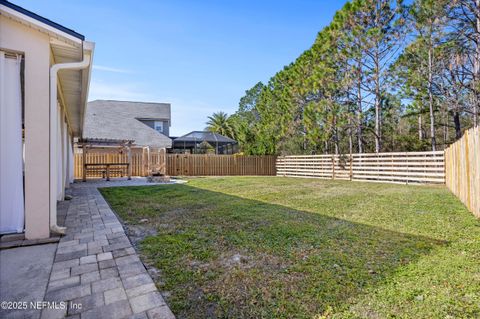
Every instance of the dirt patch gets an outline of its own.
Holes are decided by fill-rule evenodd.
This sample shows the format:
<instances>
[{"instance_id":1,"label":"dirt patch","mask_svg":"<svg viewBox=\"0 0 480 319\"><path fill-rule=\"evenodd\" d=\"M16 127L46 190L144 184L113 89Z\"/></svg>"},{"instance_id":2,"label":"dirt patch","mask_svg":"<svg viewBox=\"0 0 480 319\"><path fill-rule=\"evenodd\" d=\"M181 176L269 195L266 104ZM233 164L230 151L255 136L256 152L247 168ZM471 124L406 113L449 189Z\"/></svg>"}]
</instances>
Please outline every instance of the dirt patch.
<instances>
[{"instance_id":1,"label":"dirt patch","mask_svg":"<svg viewBox=\"0 0 480 319\"><path fill-rule=\"evenodd\" d=\"M191 268L200 270L217 269L222 269L227 271L233 268L244 269L259 268L263 268L271 270L281 270L287 268L288 266L284 261L277 257L266 254L259 254L256 256L250 256L246 254L237 252L228 252L230 253L223 254L218 258L210 262L202 262L195 260L189 262L188 264Z\"/></svg>"},{"instance_id":2,"label":"dirt patch","mask_svg":"<svg viewBox=\"0 0 480 319\"><path fill-rule=\"evenodd\" d=\"M147 271L159 290L163 297L167 302L171 295L170 291L163 291L158 287L162 287L164 284L163 278L161 270L153 266L145 257L141 252L139 248L139 245L142 240L149 236L154 236L158 234L156 227L152 226L148 224L149 220L147 219L142 219L140 222L144 224L138 225L132 225L126 224L125 226L126 232L135 249L140 256L143 263ZM160 226L168 227L168 224L161 224Z\"/></svg>"},{"instance_id":3,"label":"dirt patch","mask_svg":"<svg viewBox=\"0 0 480 319\"><path fill-rule=\"evenodd\" d=\"M242 255L238 253L235 254L231 256L225 257L224 257L219 260L219 262L223 267L228 268L234 267L237 266L241 267L242 266L246 266L251 259L247 256Z\"/></svg>"},{"instance_id":4,"label":"dirt patch","mask_svg":"<svg viewBox=\"0 0 480 319\"><path fill-rule=\"evenodd\" d=\"M157 235L157 231L156 227L151 226L147 224L149 220L145 220L143 225L136 225L126 224L125 226L127 235L130 239L132 243L138 251L138 246L140 242L144 239L149 236L153 236Z\"/></svg>"},{"instance_id":5,"label":"dirt patch","mask_svg":"<svg viewBox=\"0 0 480 319\"><path fill-rule=\"evenodd\" d=\"M184 266L196 273L202 273L211 278L198 285L192 282L183 287L184 290L189 291L186 295L186 302L189 306L188 313L201 314L197 318L221 318L225 317L234 318L242 318L255 317L254 312L250 312L252 305L251 301L260 298L259 303L267 303L274 294L270 292L268 288L273 282L274 278L285 277L282 281L290 281L288 286L296 288L304 276L293 274L288 274L284 271L292 264L283 258L266 253L259 253L254 255L243 250L234 250L220 254L217 258L209 261L186 260ZM188 314L179 312L177 318L189 318Z\"/></svg>"}]
</instances>

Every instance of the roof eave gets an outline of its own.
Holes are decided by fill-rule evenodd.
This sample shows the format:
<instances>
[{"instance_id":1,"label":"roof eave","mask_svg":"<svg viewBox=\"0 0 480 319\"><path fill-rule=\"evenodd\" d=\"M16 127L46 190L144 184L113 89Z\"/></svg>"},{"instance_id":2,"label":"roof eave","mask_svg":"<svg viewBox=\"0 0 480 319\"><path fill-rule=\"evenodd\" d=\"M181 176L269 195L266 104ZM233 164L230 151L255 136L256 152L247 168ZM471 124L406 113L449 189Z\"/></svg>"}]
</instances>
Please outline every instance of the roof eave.
<instances>
[{"instance_id":1,"label":"roof eave","mask_svg":"<svg viewBox=\"0 0 480 319\"><path fill-rule=\"evenodd\" d=\"M0 0L0 14L18 22L47 34L52 37L60 39L69 44L80 47L85 38L84 36L45 18L42 17L21 7L15 5L7 1Z\"/></svg>"},{"instance_id":2,"label":"roof eave","mask_svg":"<svg viewBox=\"0 0 480 319\"><path fill-rule=\"evenodd\" d=\"M90 85L92 70L93 62L93 58L95 43L88 41L83 41L83 52L89 51L90 55L90 60L89 67L82 71L82 92L80 106L81 107L80 114L80 119L79 128L76 136L82 136L85 119L86 110L88 102L89 89Z\"/></svg>"},{"instance_id":3,"label":"roof eave","mask_svg":"<svg viewBox=\"0 0 480 319\"><path fill-rule=\"evenodd\" d=\"M81 41L85 41L85 37L82 34L78 33L73 30L63 26L55 22L41 16L24 8L14 4L5 0L0 0L0 8L4 11L11 15L15 16L19 16L21 15L23 19L28 20L47 30L56 29L57 34L61 32L64 36L67 35ZM30 20L36 20L34 21Z\"/></svg>"}]
</instances>

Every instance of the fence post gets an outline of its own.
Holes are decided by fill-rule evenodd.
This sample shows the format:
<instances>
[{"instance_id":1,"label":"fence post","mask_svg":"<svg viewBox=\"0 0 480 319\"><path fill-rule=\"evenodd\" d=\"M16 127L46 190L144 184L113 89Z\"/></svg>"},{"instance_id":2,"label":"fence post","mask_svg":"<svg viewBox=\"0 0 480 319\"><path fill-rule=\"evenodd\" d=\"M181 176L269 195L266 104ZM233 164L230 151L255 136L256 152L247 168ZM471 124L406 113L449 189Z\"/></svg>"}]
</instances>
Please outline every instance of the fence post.
<instances>
[{"instance_id":1,"label":"fence post","mask_svg":"<svg viewBox=\"0 0 480 319\"><path fill-rule=\"evenodd\" d=\"M132 164L131 148L130 143L127 147L127 155L129 166L128 164L127 170L128 180L131 180L132 172Z\"/></svg>"},{"instance_id":2,"label":"fence post","mask_svg":"<svg viewBox=\"0 0 480 319\"><path fill-rule=\"evenodd\" d=\"M447 153L448 147L443 150L444 164L444 184L447 185L447 165L449 165L449 163L447 163L447 159L448 157Z\"/></svg>"},{"instance_id":3,"label":"fence post","mask_svg":"<svg viewBox=\"0 0 480 319\"><path fill-rule=\"evenodd\" d=\"M151 158L150 147L147 147L147 169L146 176L149 175L150 175L151 171L150 172L151 168L150 166L151 164Z\"/></svg>"},{"instance_id":4,"label":"fence post","mask_svg":"<svg viewBox=\"0 0 480 319\"><path fill-rule=\"evenodd\" d=\"M167 153L165 148L163 149L162 149L164 161L164 168L163 166L164 173L163 171L164 175L167 175L168 170L167 169Z\"/></svg>"},{"instance_id":5,"label":"fence post","mask_svg":"<svg viewBox=\"0 0 480 319\"><path fill-rule=\"evenodd\" d=\"M465 155L465 171L466 191L466 196L467 208L471 210L471 203L470 199L471 195L470 174L470 163L468 163L469 159L470 159L469 152L469 131L465 131L465 149L464 153Z\"/></svg>"},{"instance_id":6,"label":"fence post","mask_svg":"<svg viewBox=\"0 0 480 319\"><path fill-rule=\"evenodd\" d=\"M406 162L406 169L408 175L410 171L409 159L407 155ZM408 186L408 179L406 183Z\"/></svg>"},{"instance_id":7,"label":"fence post","mask_svg":"<svg viewBox=\"0 0 480 319\"><path fill-rule=\"evenodd\" d=\"M353 177L353 156L350 152L350 181L352 181Z\"/></svg>"},{"instance_id":8,"label":"fence post","mask_svg":"<svg viewBox=\"0 0 480 319\"><path fill-rule=\"evenodd\" d=\"M86 163L87 147L84 143L83 145L82 150L82 156L83 160L82 167L83 181L86 182L86 171L85 167Z\"/></svg>"},{"instance_id":9,"label":"fence post","mask_svg":"<svg viewBox=\"0 0 480 319\"><path fill-rule=\"evenodd\" d=\"M335 156L336 155L332 154L332 179L335 180Z\"/></svg>"}]
</instances>

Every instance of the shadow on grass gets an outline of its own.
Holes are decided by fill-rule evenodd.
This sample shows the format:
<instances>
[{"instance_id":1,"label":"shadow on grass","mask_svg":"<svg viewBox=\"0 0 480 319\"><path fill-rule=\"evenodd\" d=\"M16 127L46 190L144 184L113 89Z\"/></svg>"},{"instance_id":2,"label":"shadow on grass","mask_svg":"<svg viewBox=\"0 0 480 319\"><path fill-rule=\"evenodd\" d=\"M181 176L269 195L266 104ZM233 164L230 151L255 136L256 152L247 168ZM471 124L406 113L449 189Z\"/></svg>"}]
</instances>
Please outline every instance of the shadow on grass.
<instances>
[{"instance_id":1,"label":"shadow on grass","mask_svg":"<svg viewBox=\"0 0 480 319\"><path fill-rule=\"evenodd\" d=\"M267 203L184 185L104 188L100 190L112 207L127 223L138 224L141 219L148 219L148 224L158 229L158 234L144 240L140 248L145 260L162 271L162 281L157 283L162 291L169 291L168 303L179 318L231 317L240 318L263 317L270 318L313 317L320 314L349 310L355 297L366 292L370 288L385 282L398 268L413 262L436 247L446 243L425 237L406 234L323 215L321 211L315 213L296 210L272 203Z\"/></svg>"}]
</instances>

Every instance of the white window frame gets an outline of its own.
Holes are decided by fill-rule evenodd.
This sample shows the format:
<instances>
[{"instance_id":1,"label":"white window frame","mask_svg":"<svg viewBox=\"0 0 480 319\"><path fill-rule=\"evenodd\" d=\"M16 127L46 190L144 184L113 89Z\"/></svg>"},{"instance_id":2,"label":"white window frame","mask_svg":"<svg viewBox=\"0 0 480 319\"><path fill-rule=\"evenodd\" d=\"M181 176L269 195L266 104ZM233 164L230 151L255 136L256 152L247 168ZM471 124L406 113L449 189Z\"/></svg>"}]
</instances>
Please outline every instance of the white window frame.
<instances>
[{"instance_id":1,"label":"white window frame","mask_svg":"<svg viewBox=\"0 0 480 319\"><path fill-rule=\"evenodd\" d=\"M154 128L157 132L162 133L164 132L164 125L163 121L154 121Z\"/></svg>"}]
</instances>

